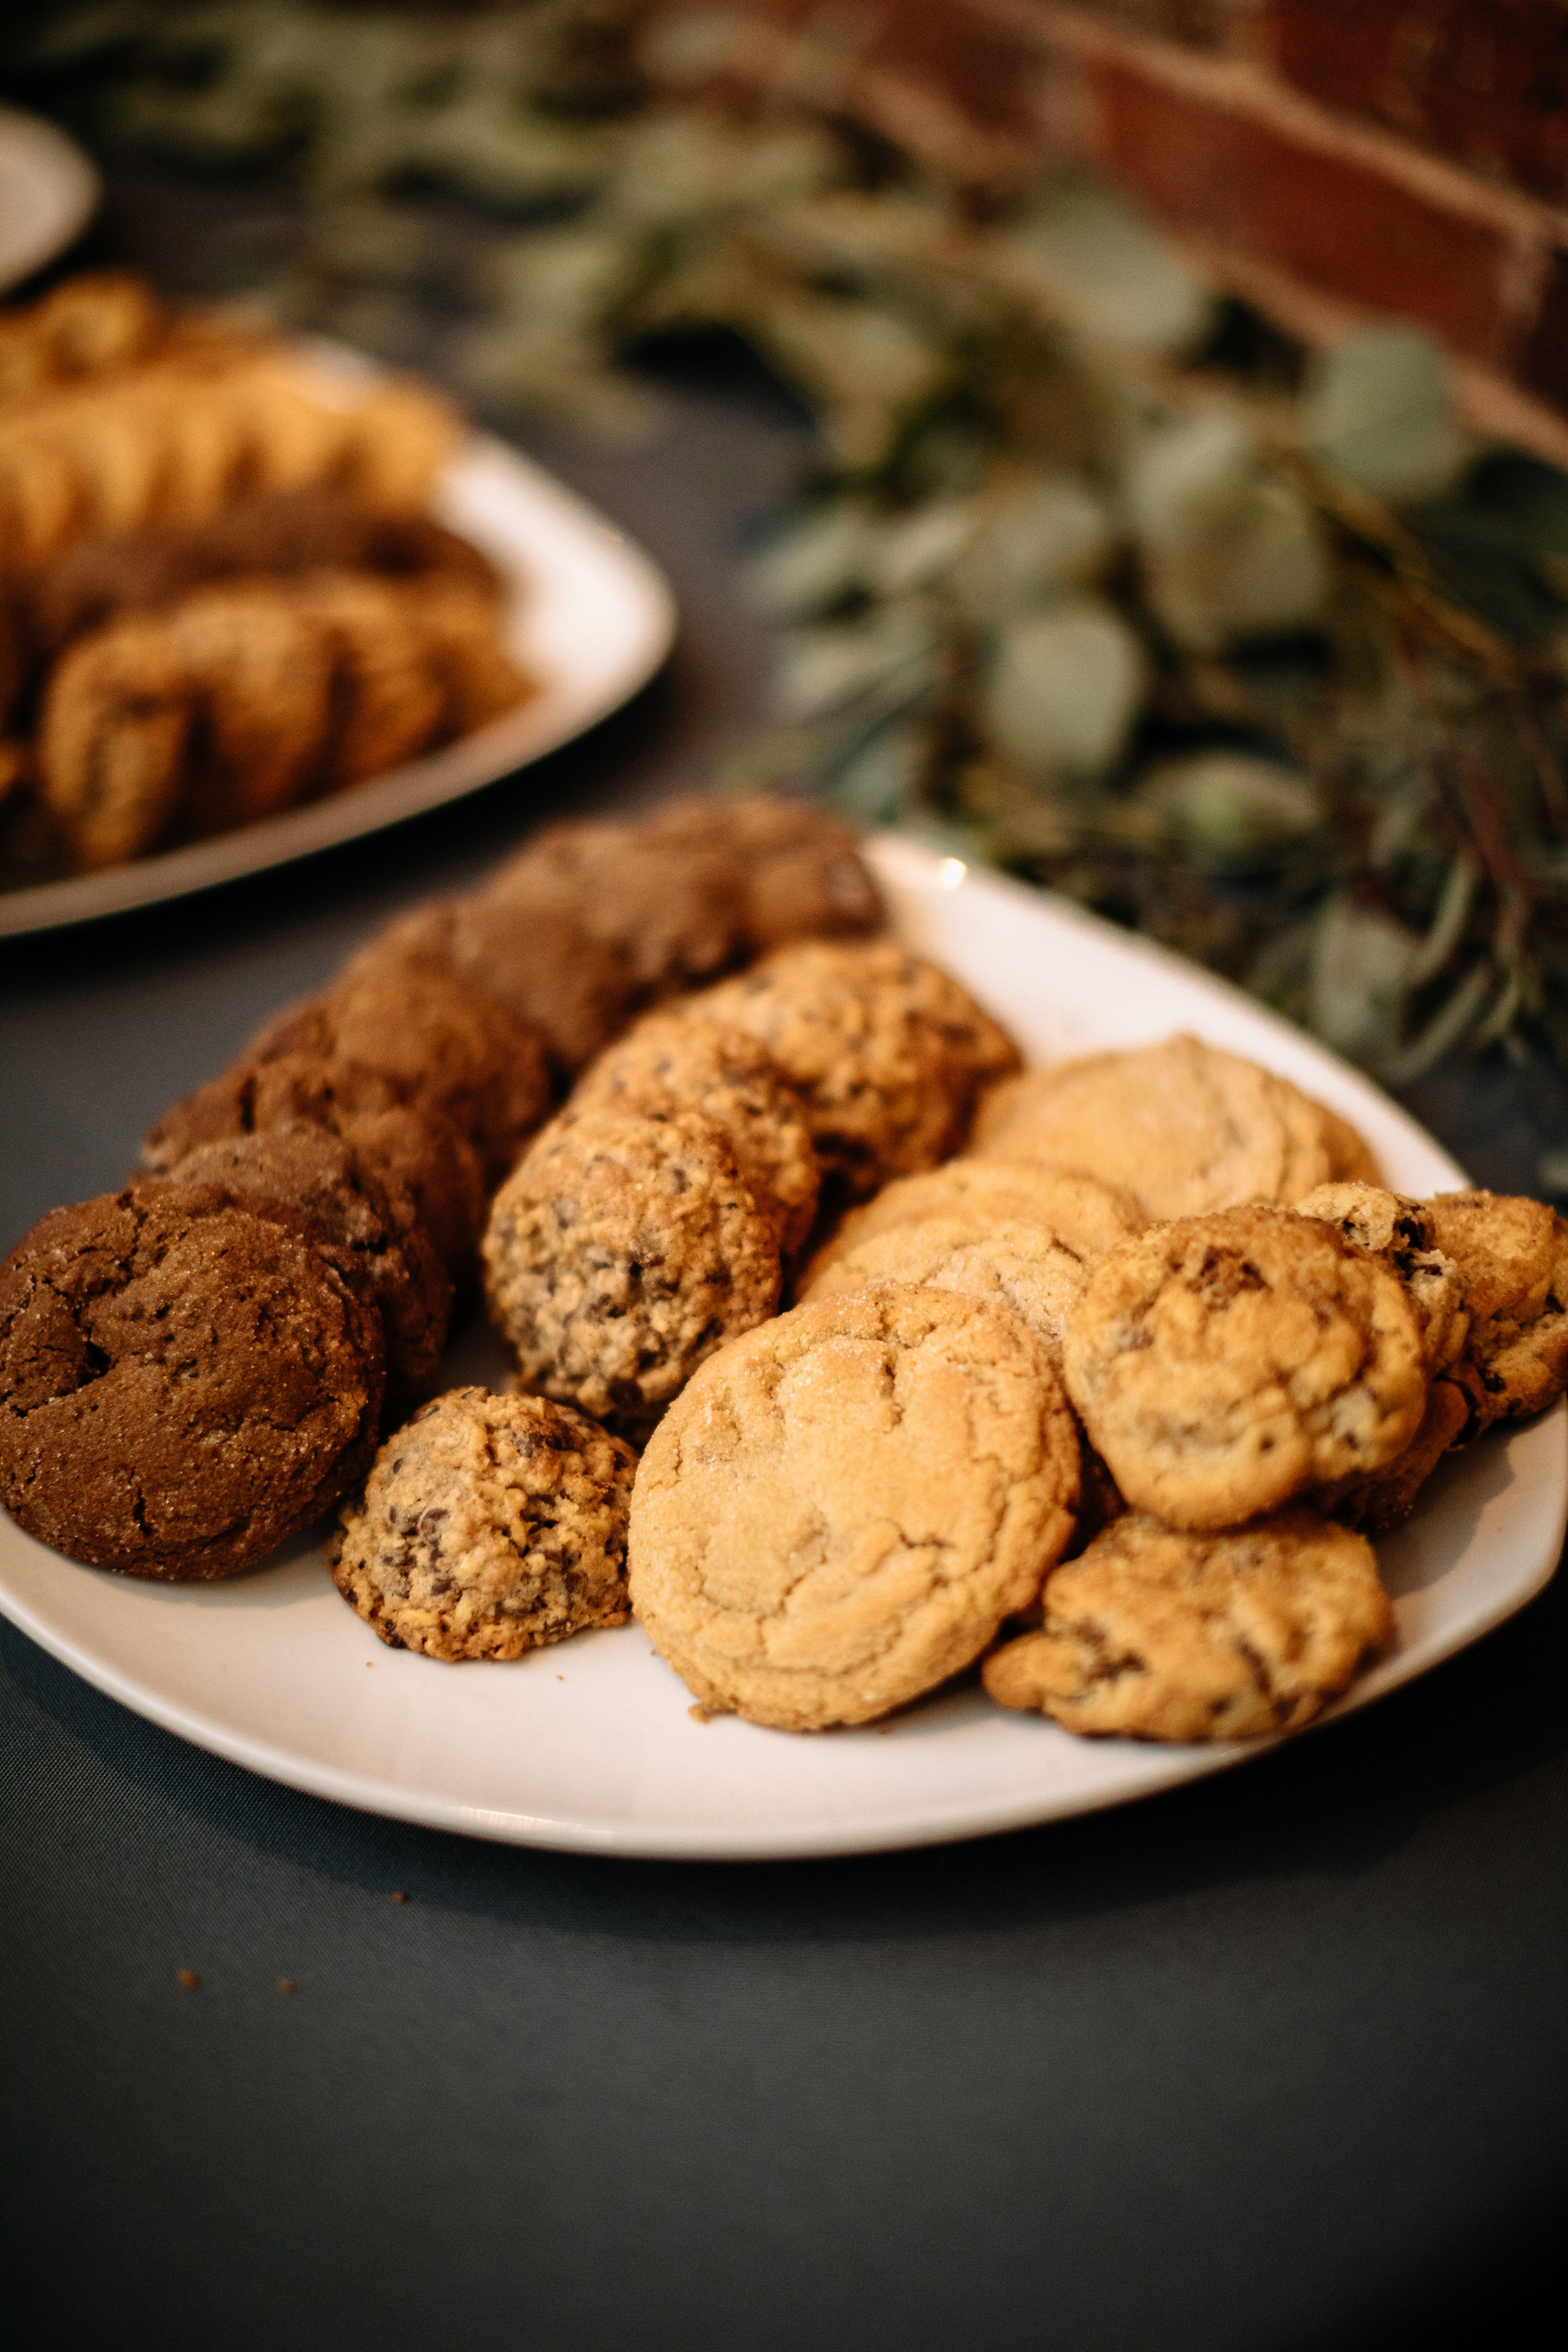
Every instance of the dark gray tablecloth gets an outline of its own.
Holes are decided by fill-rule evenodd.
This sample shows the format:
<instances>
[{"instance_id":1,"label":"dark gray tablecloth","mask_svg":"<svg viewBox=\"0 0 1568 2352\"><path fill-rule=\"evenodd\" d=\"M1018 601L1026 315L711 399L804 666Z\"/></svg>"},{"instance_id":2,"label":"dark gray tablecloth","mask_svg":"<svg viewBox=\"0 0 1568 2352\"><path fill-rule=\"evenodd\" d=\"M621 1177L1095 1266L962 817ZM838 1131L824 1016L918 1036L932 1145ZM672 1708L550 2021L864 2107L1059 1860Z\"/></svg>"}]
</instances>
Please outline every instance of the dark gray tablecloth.
<instances>
[{"instance_id":1,"label":"dark gray tablecloth","mask_svg":"<svg viewBox=\"0 0 1568 2352\"><path fill-rule=\"evenodd\" d=\"M1095 2352L1284 2352L1496 2329L1549 2255L1568 2168L1563 1955L1568 1947L1568 1587L1559 1584L1497 1635L1375 1708L1227 1776L1124 1811L961 1848L835 1864L732 1867L616 1864L475 1844L351 1813L254 1779L146 1725L0 1627L7 2122L6 2293L21 2347L144 2343L180 2352L508 2347L909 2350L1018 2341ZM737 541L791 458L788 422L736 394L687 392L669 436L644 453L545 452L647 544L675 576L686 627L669 674L591 740L443 815L207 899L15 948L0 961L0 1242L49 1206L116 1182L151 1117L402 903L468 877L542 814L646 800L689 778L755 706L767 651L736 595ZM1563 1140L1562 1093L1497 1066L1435 1080L1415 1106L1483 1178L1530 1188L1542 1143ZM110 225L172 257L178 218L125 200Z\"/></svg>"}]
</instances>

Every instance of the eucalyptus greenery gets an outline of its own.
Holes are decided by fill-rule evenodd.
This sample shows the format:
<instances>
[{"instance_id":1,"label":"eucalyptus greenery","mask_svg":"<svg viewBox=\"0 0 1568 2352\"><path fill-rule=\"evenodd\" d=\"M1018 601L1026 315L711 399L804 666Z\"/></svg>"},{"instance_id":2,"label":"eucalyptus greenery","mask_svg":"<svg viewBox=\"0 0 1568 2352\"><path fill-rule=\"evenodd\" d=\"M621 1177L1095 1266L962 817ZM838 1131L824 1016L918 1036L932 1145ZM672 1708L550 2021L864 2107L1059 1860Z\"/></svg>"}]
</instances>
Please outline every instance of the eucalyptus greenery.
<instances>
[{"instance_id":1,"label":"eucalyptus greenery","mask_svg":"<svg viewBox=\"0 0 1568 2352\"><path fill-rule=\"evenodd\" d=\"M648 14L627 0L548 0L459 15L249 0L175 8L105 1L11 40L11 77L47 103L93 94L92 131L210 167L286 170L313 198L269 288L287 314L398 352L411 311L437 301L456 312L455 362L466 389L492 411L542 408L609 432L648 428L655 397L630 361L660 336L719 329L742 340L806 404L819 449L797 502L752 564L755 593L784 629L776 721L733 754L732 779L814 788L860 822L901 824L1050 885L1239 979L1394 1084L1461 1048L1542 1043L1568 1061L1568 478L1518 452L1473 446L1456 426L1443 354L1411 329L1383 327L1310 357L1206 286L1152 227L1106 189L1062 176L999 198L866 134L842 110L849 56L821 28L773 47L759 80L756 25L742 13ZM453 278L450 197L490 224Z\"/></svg>"}]
</instances>

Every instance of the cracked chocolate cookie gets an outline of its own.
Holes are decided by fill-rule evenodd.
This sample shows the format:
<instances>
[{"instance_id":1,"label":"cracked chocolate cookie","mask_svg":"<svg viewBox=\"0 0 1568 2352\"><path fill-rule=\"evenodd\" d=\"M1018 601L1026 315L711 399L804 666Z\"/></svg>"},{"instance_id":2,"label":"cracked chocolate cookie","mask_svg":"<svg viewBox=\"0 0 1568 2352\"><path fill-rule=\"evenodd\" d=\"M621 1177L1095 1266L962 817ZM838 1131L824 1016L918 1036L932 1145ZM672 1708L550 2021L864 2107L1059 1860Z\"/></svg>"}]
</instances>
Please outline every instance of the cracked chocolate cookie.
<instances>
[{"instance_id":1,"label":"cracked chocolate cookie","mask_svg":"<svg viewBox=\"0 0 1568 2352\"><path fill-rule=\"evenodd\" d=\"M733 1342L707 1362L650 1441L633 1492L629 1558L632 1607L660 1652L704 1706L786 1730L867 1722L917 1697L973 1661L1008 1614L1029 1602L1071 1533L1079 1487L1078 1436L1058 1384L1033 1335L1006 1307L950 1292L889 1285L804 1306Z\"/></svg>"},{"instance_id":2,"label":"cracked chocolate cookie","mask_svg":"<svg viewBox=\"0 0 1568 2352\"><path fill-rule=\"evenodd\" d=\"M979 1089L1017 1066L1017 1049L959 983L935 966L889 942L813 942L778 950L753 968L689 1000L688 1015L738 1025L761 1039L801 1095L816 1154L854 1197L867 1197L890 1177L932 1166L963 1141Z\"/></svg>"},{"instance_id":3,"label":"cracked chocolate cookie","mask_svg":"<svg viewBox=\"0 0 1568 2352\"><path fill-rule=\"evenodd\" d=\"M508 1661L590 1628L620 1625L628 1618L626 1575L627 1514L637 1458L629 1447L571 1409L541 1398L467 1387L448 1391L429 1403L382 1446L362 1497L344 1506L330 1553L333 1583L384 1643L439 1659Z\"/></svg>"},{"instance_id":4,"label":"cracked chocolate cookie","mask_svg":"<svg viewBox=\"0 0 1568 2352\"><path fill-rule=\"evenodd\" d=\"M492 1318L516 1352L524 1385L576 1406L635 1436L651 1425L707 1354L775 1312L782 1281L778 1223L742 1176L723 1129L700 1113L686 1111L658 1120L626 1112L592 1112L549 1126L497 1196L484 1245L487 1293Z\"/></svg>"},{"instance_id":5,"label":"cracked chocolate cookie","mask_svg":"<svg viewBox=\"0 0 1568 2352\"><path fill-rule=\"evenodd\" d=\"M716 1022L693 1022L676 1014L652 1014L638 1023L584 1073L571 1097L570 1116L591 1110L625 1110L658 1118L689 1108L714 1120L727 1135L740 1169L758 1198L777 1211L784 1255L793 1256L812 1229L822 1174L798 1096L768 1050L747 1031Z\"/></svg>"},{"instance_id":6,"label":"cracked chocolate cookie","mask_svg":"<svg viewBox=\"0 0 1568 2352\"><path fill-rule=\"evenodd\" d=\"M760 795L736 799L687 798L655 813L648 828L655 839L680 849L721 854L731 866L732 898L747 953L755 956L800 939L852 935L880 929L885 919L879 896L858 854L856 834L818 808L775 796Z\"/></svg>"},{"instance_id":7,"label":"cracked chocolate cookie","mask_svg":"<svg viewBox=\"0 0 1568 2352\"><path fill-rule=\"evenodd\" d=\"M655 824L616 820L595 820L550 826L493 879L485 897L495 905L515 897L524 901L543 886L570 896L590 937L611 950L629 966L642 1003L708 981L738 961L744 949L735 903L733 869L721 851L710 843L662 840Z\"/></svg>"},{"instance_id":8,"label":"cracked chocolate cookie","mask_svg":"<svg viewBox=\"0 0 1568 2352\"><path fill-rule=\"evenodd\" d=\"M384 1382L380 1322L312 1243L216 1190L167 1187L103 1196L46 1216L0 1267L0 1501L26 1531L75 1559L134 1575L176 1581L233 1576L312 1520L362 1477L374 1450Z\"/></svg>"},{"instance_id":9,"label":"cracked chocolate cookie","mask_svg":"<svg viewBox=\"0 0 1568 2352\"><path fill-rule=\"evenodd\" d=\"M1345 1121L1266 1069L1184 1034L1156 1045L1032 1070L993 1091L977 1115L972 1150L979 1156L1079 1169L1129 1191L1150 1218L1188 1216L1252 1202L1291 1204L1316 1186L1348 1177L1377 1177L1369 1152Z\"/></svg>"},{"instance_id":10,"label":"cracked chocolate cookie","mask_svg":"<svg viewBox=\"0 0 1568 2352\"><path fill-rule=\"evenodd\" d=\"M1136 1513L1115 1519L1083 1552L1046 1580L1043 1626L1000 1647L986 1661L982 1675L987 1694L1006 1708L1045 1712L1075 1734L1185 1742L1255 1738L1300 1729L1346 1688L1363 1663L1390 1644L1394 1623L1371 1546L1361 1536L1306 1510L1295 1509L1226 1533L1180 1533Z\"/></svg>"},{"instance_id":11,"label":"cracked chocolate cookie","mask_svg":"<svg viewBox=\"0 0 1568 2352\"><path fill-rule=\"evenodd\" d=\"M1422 1328L1402 1282L1381 1262L1320 1221L1280 1209L1244 1207L1156 1225L1103 1255L1066 1324L1063 1369L1069 1395L1129 1505L1182 1528L1224 1528L1276 1509L1308 1489L1381 1470L1414 1438L1425 1410L1427 1385Z\"/></svg>"}]
</instances>

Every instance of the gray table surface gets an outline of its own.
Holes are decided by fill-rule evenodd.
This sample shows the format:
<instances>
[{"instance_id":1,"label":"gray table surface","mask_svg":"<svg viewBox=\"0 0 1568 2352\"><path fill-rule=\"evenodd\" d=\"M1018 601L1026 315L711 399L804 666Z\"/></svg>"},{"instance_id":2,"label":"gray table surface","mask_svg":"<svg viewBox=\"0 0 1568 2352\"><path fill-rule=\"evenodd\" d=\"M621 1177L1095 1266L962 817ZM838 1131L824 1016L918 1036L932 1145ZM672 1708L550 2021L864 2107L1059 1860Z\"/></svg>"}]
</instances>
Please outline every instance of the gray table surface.
<instances>
[{"instance_id":1,"label":"gray table surface","mask_svg":"<svg viewBox=\"0 0 1568 2352\"><path fill-rule=\"evenodd\" d=\"M1563 1956L1568 1948L1568 1583L1561 1580L1506 1629L1380 1706L1232 1774L1120 1812L967 1846L865 1860L745 1867L625 1864L496 1848L357 1815L256 1779L143 1723L0 1625L8 2296L26 2347L158 2341L171 2351L462 2347L931 2347L1001 2341L1238 2352L1434 2339L1489 2319L1548 2262L1568 2168ZM546 814L637 804L704 776L710 753L758 708L769 651L737 593L737 547L795 461L788 418L738 391L687 388L667 436L641 452L533 445L649 546L676 581L685 627L668 673L590 740L444 814L199 901L15 947L0 960L0 1244L50 1206L116 1183L152 1116L404 903L468 878ZM1568 1133L1561 1086L1499 1066L1446 1073L1412 1105L1485 1180L1532 1189L1538 1151ZM181 203L136 180L120 183L104 240L179 277Z\"/></svg>"}]
</instances>

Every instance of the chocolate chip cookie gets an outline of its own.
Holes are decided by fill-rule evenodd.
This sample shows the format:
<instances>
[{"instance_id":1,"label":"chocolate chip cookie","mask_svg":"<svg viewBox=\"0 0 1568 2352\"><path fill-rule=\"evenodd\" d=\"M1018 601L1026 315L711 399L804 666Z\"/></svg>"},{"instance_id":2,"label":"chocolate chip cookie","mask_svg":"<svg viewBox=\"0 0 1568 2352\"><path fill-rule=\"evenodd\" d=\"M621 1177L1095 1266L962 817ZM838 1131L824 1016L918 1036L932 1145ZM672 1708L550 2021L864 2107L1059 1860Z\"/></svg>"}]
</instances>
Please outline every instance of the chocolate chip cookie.
<instances>
[{"instance_id":1,"label":"chocolate chip cookie","mask_svg":"<svg viewBox=\"0 0 1568 2352\"><path fill-rule=\"evenodd\" d=\"M982 1673L987 1693L1005 1707L1046 1712L1074 1733L1185 1742L1255 1738L1300 1729L1347 1686L1363 1662L1390 1644L1394 1624L1371 1547L1362 1536L1297 1508L1228 1533L1183 1533L1136 1513L1117 1518L1078 1559L1058 1569L1045 1583L1043 1625L992 1653Z\"/></svg>"},{"instance_id":2,"label":"chocolate chip cookie","mask_svg":"<svg viewBox=\"0 0 1568 2352\"><path fill-rule=\"evenodd\" d=\"M804 1302L855 1291L881 1281L923 1285L1002 1301L1018 1314L1041 1343L1056 1371L1060 1372L1064 1320L1086 1287L1089 1264L1040 1223L950 1215L895 1224L869 1236L821 1269L801 1294Z\"/></svg>"},{"instance_id":3,"label":"chocolate chip cookie","mask_svg":"<svg viewBox=\"0 0 1568 2352\"><path fill-rule=\"evenodd\" d=\"M1130 1506L1182 1528L1226 1528L1279 1507L1308 1489L1377 1472L1414 1438L1426 1405L1427 1382L1422 1328L1402 1282L1386 1265L1321 1221L1258 1205L1158 1224L1105 1253L1067 1321L1063 1365L1068 1391Z\"/></svg>"},{"instance_id":4,"label":"chocolate chip cookie","mask_svg":"<svg viewBox=\"0 0 1568 2352\"><path fill-rule=\"evenodd\" d=\"M1148 1220L1127 1192L1078 1172L1026 1162L994 1161L966 1156L886 1185L873 1199L847 1213L813 1256L801 1286L801 1295L827 1266L884 1230L931 1217L961 1216L978 1221L1023 1222L1045 1226L1080 1257L1087 1258L1144 1227Z\"/></svg>"},{"instance_id":5,"label":"chocolate chip cookie","mask_svg":"<svg viewBox=\"0 0 1568 2352\"><path fill-rule=\"evenodd\" d=\"M110 1195L52 1213L35 1227L0 1268L0 1501L27 1532L75 1559L134 1575L176 1581L231 1577L307 1525L362 1478L373 1454L384 1381L381 1324L314 1244L214 1189L169 1187Z\"/></svg>"},{"instance_id":6,"label":"chocolate chip cookie","mask_svg":"<svg viewBox=\"0 0 1568 2352\"><path fill-rule=\"evenodd\" d=\"M387 1645L445 1660L510 1660L590 1628L622 1624L628 1615L626 1578L627 1514L637 1458L630 1448L572 1409L542 1399L467 1387L448 1391L429 1403L382 1447L361 1497L344 1506L330 1553L333 1581Z\"/></svg>"},{"instance_id":7,"label":"chocolate chip cookie","mask_svg":"<svg viewBox=\"0 0 1568 2352\"><path fill-rule=\"evenodd\" d=\"M1471 1328L1453 1371L1470 1398L1471 1416L1464 1434L1467 1440L1497 1421L1529 1417L1555 1401L1568 1381L1568 1221L1548 1207L1527 1198L1473 1191L1436 1195L1428 1204L1438 1248L1457 1264L1464 1282Z\"/></svg>"},{"instance_id":8,"label":"chocolate chip cookie","mask_svg":"<svg viewBox=\"0 0 1568 2352\"><path fill-rule=\"evenodd\" d=\"M886 1286L801 1307L735 1340L705 1363L650 1441L633 1491L629 1558L632 1606L658 1648L704 1706L787 1730L867 1722L917 1697L973 1661L1008 1614L1030 1602L1071 1532L1079 1483L1077 1431L1042 1350L1021 1320L1002 1306L942 1290Z\"/></svg>"},{"instance_id":9,"label":"chocolate chip cookie","mask_svg":"<svg viewBox=\"0 0 1568 2352\"><path fill-rule=\"evenodd\" d=\"M525 1386L574 1404L637 1438L654 1423L706 1355L775 1311L782 1280L778 1221L743 1178L723 1129L700 1113L685 1111L657 1120L627 1112L592 1112L551 1123L497 1196L483 1249L491 1319L515 1349Z\"/></svg>"}]
</instances>

